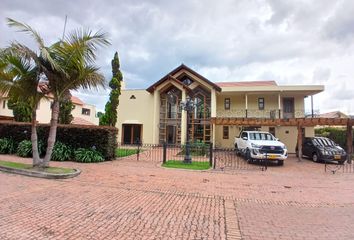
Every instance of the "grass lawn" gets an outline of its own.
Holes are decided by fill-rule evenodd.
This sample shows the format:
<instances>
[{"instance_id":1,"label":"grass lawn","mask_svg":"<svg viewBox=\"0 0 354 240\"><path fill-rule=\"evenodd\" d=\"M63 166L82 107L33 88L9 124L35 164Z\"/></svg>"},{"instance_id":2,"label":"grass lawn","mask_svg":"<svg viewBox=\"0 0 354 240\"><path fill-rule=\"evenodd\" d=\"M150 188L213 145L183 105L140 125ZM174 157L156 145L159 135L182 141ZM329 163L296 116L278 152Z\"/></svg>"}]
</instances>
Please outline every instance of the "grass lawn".
<instances>
[{"instance_id":1,"label":"grass lawn","mask_svg":"<svg viewBox=\"0 0 354 240\"><path fill-rule=\"evenodd\" d=\"M124 157L136 154L137 153L137 149L130 149L118 148L120 149L116 149L116 155L118 158L123 157Z\"/></svg>"},{"instance_id":2,"label":"grass lawn","mask_svg":"<svg viewBox=\"0 0 354 240\"><path fill-rule=\"evenodd\" d=\"M58 174L73 173L74 171L74 169L67 168L51 167L41 169L37 168L33 168L32 164L19 163L15 162L1 161L0 159L0 166L9 167L11 168L22 169L37 171L40 171L49 173Z\"/></svg>"},{"instance_id":3,"label":"grass lawn","mask_svg":"<svg viewBox=\"0 0 354 240\"><path fill-rule=\"evenodd\" d=\"M168 160L166 163L162 164L163 167L172 168L188 169L197 170L206 170L210 168L209 163L210 162L193 162L193 160L191 164L182 163L184 162L183 161L173 160Z\"/></svg>"}]
</instances>

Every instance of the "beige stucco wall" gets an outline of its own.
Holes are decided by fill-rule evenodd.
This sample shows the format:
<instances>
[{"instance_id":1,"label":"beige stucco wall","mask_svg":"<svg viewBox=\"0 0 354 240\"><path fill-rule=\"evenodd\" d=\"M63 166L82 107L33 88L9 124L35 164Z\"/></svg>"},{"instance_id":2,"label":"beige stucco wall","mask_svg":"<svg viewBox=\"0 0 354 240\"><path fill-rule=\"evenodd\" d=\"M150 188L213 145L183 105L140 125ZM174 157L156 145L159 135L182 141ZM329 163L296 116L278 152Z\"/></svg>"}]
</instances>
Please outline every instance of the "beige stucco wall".
<instances>
[{"instance_id":1,"label":"beige stucco wall","mask_svg":"<svg viewBox=\"0 0 354 240\"><path fill-rule=\"evenodd\" d=\"M153 114L154 106L154 96L148 92L144 89L142 90L124 90L119 98L120 102L118 108L118 120L116 126L119 129L118 134L118 141L121 142L122 140L122 124L127 123L137 123L142 124L142 139L143 143L148 144L153 143L153 129L154 129L153 125L154 113ZM130 99L131 95L135 95L135 99Z\"/></svg>"},{"instance_id":2,"label":"beige stucco wall","mask_svg":"<svg viewBox=\"0 0 354 240\"><path fill-rule=\"evenodd\" d=\"M5 99L0 99L0 115L5 116L12 117L13 115L12 110L8 109L7 104L7 100ZM4 104L5 101L5 106Z\"/></svg>"},{"instance_id":3,"label":"beige stucco wall","mask_svg":"<svg viewBox=\"0 0 354 240\"><path fill-rule=\"evenodd\" d=\"M75 104L75 107L72 112L73 117L78 117L90 122L96 125L100 124L99 123L99 119L97 116L96 109L97 108L93 105L86 104L80 105ZM90 115L86 115L82 114L82 109L85 108L90 110Z\"/></svg>"}]
</instances>

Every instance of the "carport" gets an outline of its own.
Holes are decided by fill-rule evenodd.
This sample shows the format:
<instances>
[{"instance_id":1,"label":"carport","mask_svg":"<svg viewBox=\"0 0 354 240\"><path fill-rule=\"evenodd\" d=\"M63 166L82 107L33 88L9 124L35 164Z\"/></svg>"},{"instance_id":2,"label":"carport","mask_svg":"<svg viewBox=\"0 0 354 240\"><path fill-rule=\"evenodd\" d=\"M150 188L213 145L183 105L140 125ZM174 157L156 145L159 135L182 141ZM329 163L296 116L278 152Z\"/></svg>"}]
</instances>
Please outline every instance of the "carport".
<instances>
[{"instance_id":1,"label":"carport","mask_svg":"<svg viewBox=\"0 0 354 240\"><path fill-rule=\"evenodd\" d=\"M215 117L210 119L213 126L217 125L230 126L241 126L245 127L250 126L256 126L260 127L265 126L293 126L297 127L297 146L299 153L299 160L301 160L302 152L302 130L304 127L325 126L346 126L346 138L347 144L346 148L348 159L348 163L351 163L351 158L353 151L353 129L354 119L344 118L302 118L280 119L274 119L252 118L243 118L221 117Z\"/></svg>"}]
</instances>

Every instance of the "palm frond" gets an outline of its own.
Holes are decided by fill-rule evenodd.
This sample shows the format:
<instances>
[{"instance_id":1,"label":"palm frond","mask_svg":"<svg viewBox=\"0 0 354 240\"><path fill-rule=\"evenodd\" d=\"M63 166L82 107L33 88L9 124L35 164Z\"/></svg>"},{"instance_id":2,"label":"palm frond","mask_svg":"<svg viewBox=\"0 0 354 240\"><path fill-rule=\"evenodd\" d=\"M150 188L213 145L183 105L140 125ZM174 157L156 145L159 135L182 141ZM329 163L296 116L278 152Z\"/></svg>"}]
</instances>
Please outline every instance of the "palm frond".
<instances>
[{"instance_id":1,"label":"palm frond","mask_svg":"<svg viewBox=\"0 0 354 240\"><path fill-rule=\"evenodd\" d=\"M28 25L15 20L10 18L7 18L7 22L10 27L14 27L19 29L18 31L26 33L32 36L40 47L40 48L44 48L45 47L44 42L42 38L37 31L35 31L32 27Z\"/></svg>"}]
</instances>

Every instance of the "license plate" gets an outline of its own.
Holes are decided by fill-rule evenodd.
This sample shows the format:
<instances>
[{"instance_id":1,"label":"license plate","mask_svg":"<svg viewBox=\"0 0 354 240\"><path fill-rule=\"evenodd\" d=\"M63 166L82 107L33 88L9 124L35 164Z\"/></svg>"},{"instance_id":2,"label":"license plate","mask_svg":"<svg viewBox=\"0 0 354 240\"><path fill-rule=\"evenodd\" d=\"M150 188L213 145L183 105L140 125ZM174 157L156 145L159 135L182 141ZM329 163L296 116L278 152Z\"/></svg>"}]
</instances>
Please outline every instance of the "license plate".
<instances>
[{"instance_id":1,"label":"license plate","mask_svg":"<svg viewBox=\"0 0 354 240\"><path fill-rule=\"evenodd\" d=\"M270 159L276 159L277 157L277 155L267 155L267 158Z\"/></svg>"},{"instance_id":2,"label":"license plate","mask_svg":"<svg viewBox=\"0 0 354 240\"><path fill-rule=\"evenodd\" d=\"M335 154L334 159L339 160L341 159L341 156L340 155L336 155Z\"/></svg>"}]
</instances>

